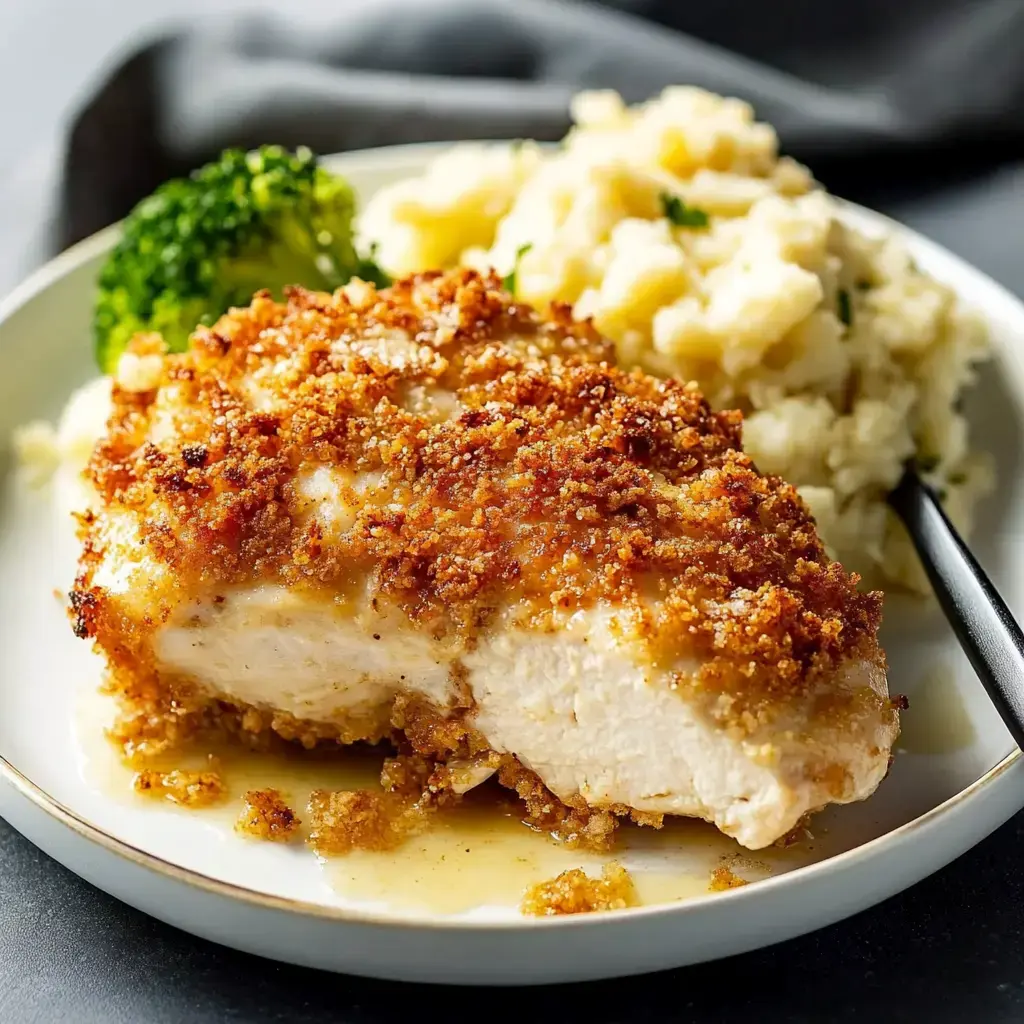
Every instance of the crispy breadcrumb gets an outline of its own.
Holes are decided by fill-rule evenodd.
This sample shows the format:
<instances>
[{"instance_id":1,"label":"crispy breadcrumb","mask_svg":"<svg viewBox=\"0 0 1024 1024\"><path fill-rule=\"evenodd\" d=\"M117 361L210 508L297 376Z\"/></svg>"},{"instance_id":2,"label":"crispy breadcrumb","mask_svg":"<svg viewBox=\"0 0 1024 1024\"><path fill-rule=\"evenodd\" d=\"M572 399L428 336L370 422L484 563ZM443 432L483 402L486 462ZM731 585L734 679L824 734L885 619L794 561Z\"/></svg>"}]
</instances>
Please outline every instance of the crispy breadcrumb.
<instances>
[{"instance_id":1,"label":"crispy breadcrumb","mask_svg":"<svg viewBox=\"0 0 1024 1024\"><path fill-rule=\"evenodd\" d=\"M429 804L408 801L394 794L367 790L351 791L315 790L310 796L308 808L310 827L308 842L318 855L342 855L358 849L380 851L392 850L425 826L432 809Z\"/></svg>"},{"instance_id":2,"label":"crispy breadcrumb","mask_svg":"<svg viewBox=\"0 0 1024 1024\"><path fill-rule=\"evenodd\" d=\"M299 744L309 750L324 744L347 745L361 741L374 743L393 736L388 715L357 718L352 716L340 722L323 723L297 718L285 712L270 712L242 704L215 701L187 686L168 685L164 691L156 691L150 686L136 688L131 684L121 688L109 678L103 690L117 699L119 711L107 733L108 738L120 748L127 763L144 766L147 760L184 745L198 735L207 734L227 737L250 749L265 750L282 741Z\"/></svg>"},{"instance_id":3,"label":"crispy breadcrumb","mask_svg":"<svg viewBox=\"0 0 1024 1024\"><path fill-rule=\"evenodd\" d=\"M532 916L551 916L620 909L637 906L640 902L630 873L618 863L612 862L604 867L600 878L591 878L581 869L568 869L555 878L535 885L526 892L520 905L521 913Z\"/></svg>"},{"instance_id":4,"label":"crispy breadcrumb","mask_svg":"<svg viewBox=\"0 0 1024 1024\"><path fill-rule=\"evenodd\" d=\"M722 865L714 869L709 887L709 892L718 892L740 887L747 885L748 881L738 876L726 865Z\"/></svg>"},{"instance_id":5,"label":"crispy breadcrumb","mask_svg":"<svg viewBox=\"0 0 1024 1024\"><path fill-rule=\"evenodd\" d=\"M247 836L271 841L286 842L292 839L298 831L301 821L276 789L249 790L243 795L244 807L235 826L236 830Z\"/></svg>"},{"instance_id":6,"label":"crispy breadcrumb","mask_svg":"<svg viewBox=\"0 0 1024 1024\"><path fill-rule=\"evenodd\" d=\"M589 808L580 796L566 804L552 794L534 772L524 766L513 755L501 755L498 781L504 786L515 791L525 806L524 820L533 827L548 833L554 838L572 848L586 848L601 851L611 847L618 822L614 814L607 810Z\"/></svg>"},{"instance_id":7,"label":"crispy breadcrumb","mask_svg":"<svg viewBox=\"0 0 1024 1024\"><path fill-rule=\"evenodd\" d=\"M663 828L665 816L663 813L653 812L639 811L633 808L622 808L617 807L612 808L617 814L626 815L637 825L643 827L647 827L659 830Z\"/></svg>"},{"instance_id":8,"label":"crispy breadcrumb","mask_svg":"<svg viewBox=\"0 0 1024 1024\"><path fill-rule=\"evenodd\" d=\"M456 802L459 796L467 787L460 788L458 762L444 764L416 754L400 754L396 757L386 759L382 767L380 782L385 792L395 794L421 802L429 803L436 807L451 805ZM496 760L497 755L488 756Z\"/></svg>"},{"instance_id":9,"label":"crispy breadcrumb","mask_svg":"<svg viewBox=\"0 0 1024 1024\"><path fill-rule=\"evenodd\" d=\"M416 754L407 754L385 759L381 773L381 785L385 792L415 799L427 788L429 780L435 769L435 763L427 758Z\"/></svg>"},{"instance_id":10,"label":"crispy breadcrumb","mask_svg":"<svg viewBox=\"0 0 1024 1024\"><path fill-rule=\"evenodd\" d=\"M193 808L207 806L223 799L226 791L223 780L217 772L177 770L167 772L152 770L144 770L137 772L132 783L135 792Z\"/></svg>"},{"instance_id":11,"label":"crispy breadcrumb","mask_svg":"<svg viewBox=\"0 0 1024 1024\"><path fill-rule=\"evenodd\" d=\"M702 667L688 684L722 696L723 724L748 732L786 696L807 692L853 655L876 659L882 596L859 592L854 579L826 557L808 510L791 485L760 473L740 448L741 415L712 411L694 386L614 368L609 346L565 307L553 307L549 321L501 291L499 279L465 271L420 274L379 293L368 286L358 298L292 289L284 304L263 295L195 333L188 353L166 356L158 389L141 393L114 387L111 425L93 455L88 472L106 510L132 516L149 555L167 569L145 618L132 621L93 577L102 559L103 535L97 517L82 519L83 556L70 604L75 630L104 648L121 686L139 692L153 676L147 640L182 596L200 587L270 581L343 595L354 574L372 574L378 594L398 603L410 617L470 640L511 597L542 622L575 608L611 600L634 612L635 628L658 660L692 655ZM310 458L345 473L385 473L393 487L386 505L371 496L345 495L355 510L356 527L330 538L304 514L294 475ZM396 334L411 340L410 355L400 368L377 356L373 346ZM425 387L451 394L456 414L440 418L416 396ZM646 604L652 580L666 585L655 614ZM857 708L835 707L832 716L857 714Z\"/></svg>"}]
</instances>

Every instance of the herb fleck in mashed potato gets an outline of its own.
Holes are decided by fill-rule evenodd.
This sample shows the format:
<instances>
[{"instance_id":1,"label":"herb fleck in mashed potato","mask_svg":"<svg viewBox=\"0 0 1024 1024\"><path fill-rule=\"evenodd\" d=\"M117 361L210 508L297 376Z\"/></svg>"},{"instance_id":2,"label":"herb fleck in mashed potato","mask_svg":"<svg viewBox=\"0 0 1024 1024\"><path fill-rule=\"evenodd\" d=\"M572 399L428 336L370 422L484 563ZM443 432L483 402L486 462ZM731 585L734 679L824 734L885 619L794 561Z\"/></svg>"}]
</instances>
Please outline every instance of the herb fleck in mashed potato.
<instances>
[{"instance_id":1,"label":"herb fleck in mashed potato","mask_svg":"<svg viewBox=\"0 0 1024 1024\"><path fill-rule=\"evenodd\" d=\"M620 362L697 381L715 406L739 406L746 414L744 444L763 471L780 475L799 487L834 555L875 584L927 587L909 542L884 502L907 457L917 453L961 530L968 530L974 502L991 486L988 462L969 451L966 423L956 403L986 345L983 329L959 304L951 291L918 270L897 239L868 237L841 221L836 203L799 164L778 156L778 137L769 125L757 123L748 104L687 87L673 87L651 102L629 109L614 92L583 93L573 103L575 126L558 150L544 150L531 143L512 146L461 145L437 158L422 176L388 187L372 198L361 219L360 232L385 270L395 275L459 263L513 273L517 297L531 303L566 302L616 343Z\"/></svg>"}]
</instances>

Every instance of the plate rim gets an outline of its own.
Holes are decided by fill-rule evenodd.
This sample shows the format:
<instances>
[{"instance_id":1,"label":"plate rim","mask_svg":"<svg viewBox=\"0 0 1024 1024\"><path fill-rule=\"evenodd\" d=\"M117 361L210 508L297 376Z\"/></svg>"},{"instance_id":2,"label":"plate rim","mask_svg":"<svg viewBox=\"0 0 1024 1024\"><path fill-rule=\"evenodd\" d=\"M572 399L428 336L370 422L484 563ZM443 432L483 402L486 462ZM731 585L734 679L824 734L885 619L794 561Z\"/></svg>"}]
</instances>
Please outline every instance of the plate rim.
<instances>
[{"instance_id":1,"label":"plate rim","mask_svg":"<svg viewBox=\"0 0 1024 1024\"><path fill-rule=\"evenodd\" d=\"M692 897L684 900L594 914L485 920L437 915L415 917L336 906L298 898L277 896L182 866L109 833L62 803L33 781L0 752L0 781L61 825L108 852L169 879L215 895L265 909L335 921L398 929L425 929L448 932L513 931L536 928L587 929L618 921L691 914L705 909L712 901L738 903L760 898L756 894L845 869L862 860L873 860L917 831L931 831L1001 779L1022 759L1022 750L1017 747L963 789L914 818L866 842L821 861L805 865L740 888ZM53 284L112 247L121 230L117 222L74 244L32 272L0 301L0 325ZM912 240L914 246L928 248L950 261L957 270L979 280L1013 308L1024 329L1024 302L1007 288L942 245L886 215L835 196L841 208L862 226L880 228ZM384 161L397 165L406 159L417 161L461 143L432 142L370 148L325 156L325 160L338 166L371 165ZM511 140L482 140L471 145L507 145Z\"/></svg>"}]
</instances>

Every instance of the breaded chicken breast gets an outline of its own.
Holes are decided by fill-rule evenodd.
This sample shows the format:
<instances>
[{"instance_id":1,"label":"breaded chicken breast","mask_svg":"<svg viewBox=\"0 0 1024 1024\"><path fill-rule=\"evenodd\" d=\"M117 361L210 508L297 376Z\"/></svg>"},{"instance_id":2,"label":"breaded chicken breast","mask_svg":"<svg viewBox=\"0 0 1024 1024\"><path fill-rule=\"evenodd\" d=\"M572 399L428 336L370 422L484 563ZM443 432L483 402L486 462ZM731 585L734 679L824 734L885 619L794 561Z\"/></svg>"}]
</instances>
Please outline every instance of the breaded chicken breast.
<instances>
[{"instance_id":1,"label":"breaded chicken breast","mask_svg":"<svg viewBox=\"0 0 1024 1024\"><path fill-rule=\"evenodd\" d=\"M867 797L884 777L898 725L877 640L882 603L826 557L811 518L792 486L759 472L742 450L740 414L712 411L694 386L615 369L608 345L559 307L546 320L502 291L498 280L462 271L419 275L379 292L357 281L332 296L294 289L283 304L263 295L195 333L188 353L165 356L158 338L136 338L115 380L113 418L89 465L100 504L82 522L83 556L71 600L75 629L103 652L139 743L164 742L212 714L251 734L269 730L303 742L375 740L397 733L408 747L448 767L459 792L495 771L535 803L571 809L578 823L597 813L654 822L664 814L701 817L752 849L777 841L811 810Z\"/></svg>"}]
</instances>

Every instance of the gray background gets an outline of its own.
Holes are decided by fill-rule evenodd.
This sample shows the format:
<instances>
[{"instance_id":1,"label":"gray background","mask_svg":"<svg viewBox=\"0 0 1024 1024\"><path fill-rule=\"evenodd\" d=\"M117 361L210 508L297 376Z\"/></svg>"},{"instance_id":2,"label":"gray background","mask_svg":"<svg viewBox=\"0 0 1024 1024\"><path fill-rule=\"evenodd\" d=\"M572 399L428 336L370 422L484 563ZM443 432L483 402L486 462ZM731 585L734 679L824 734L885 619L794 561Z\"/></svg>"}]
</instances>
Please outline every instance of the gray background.
<instances>
[{"instance_id":1,"label":"gray background","mask_svg":"<svg viewBox=\"0 0 1024 1024\"><path fill-rule=\"evenodd\" d=\"M99 84L106 70L144 40L204 14L251 10L273 10L276 4L245 0L0 0L0 292L6 292L30 266L47 258L39 243L38 224L52 215L52 198L65 130L89 91ZM359 4L365 0L290 0L286 8L298 14Z\"/></svg>"},{"instance_id":2,"label":"gray background","mask_svg":"<svg viewBox=\"0 0 1024 1024\"><path fill-rule=\"evenodd\" d=\"M373 0L127 0L0 0L0 291L5 291L34 263L43 261L46 254L38 244L38 224L52 214L51 197L65 130L90 89L101 83L105 71L145 39L205 15L251 10L263 11L286 10L294 18L321 13L373 7ZM955 203L943 189L930 189L922 198L907 194L874 200L877 206L946 245L1020 293L1024 293L1024 166L1017 164L986 174L967 185L957 181ZM1024 0L1003 0L1004 6L1024 5Z\"/></svg>"},{"instance_id":3,"label":"gray background","mask_svg":"<svg viewBox=\"0 0 1024 1024\"><path fill-rule=\"evenodd\" d=\"M657 977L536 993L502 992L496 1004L528 1019L606 1022L662 1017L693 1021L1024 1020L1024 886L1019 879L1024 850L1024 818L1018 818L943 873L849 922L770 950ZM0 1021L348 1021L449 1020L456 1013L484 1013L495 998L341 978L264 962L193 939L139 915L86 885L45 857L0 822ZM0 292L45 254L32 242L49 214L62 134L79 101L113 60L146 34L198 13L248 8L242 0L0 0ZM954 204L944 192L883 198L878 205L952 248L1019 292L1024 292L1024 181L1020 167L1008 167L961 186ZM291 0L290 11L325 9L322 0Z\"/></svg>"}]
</instances>

